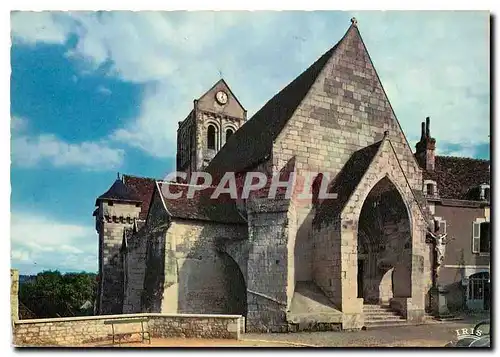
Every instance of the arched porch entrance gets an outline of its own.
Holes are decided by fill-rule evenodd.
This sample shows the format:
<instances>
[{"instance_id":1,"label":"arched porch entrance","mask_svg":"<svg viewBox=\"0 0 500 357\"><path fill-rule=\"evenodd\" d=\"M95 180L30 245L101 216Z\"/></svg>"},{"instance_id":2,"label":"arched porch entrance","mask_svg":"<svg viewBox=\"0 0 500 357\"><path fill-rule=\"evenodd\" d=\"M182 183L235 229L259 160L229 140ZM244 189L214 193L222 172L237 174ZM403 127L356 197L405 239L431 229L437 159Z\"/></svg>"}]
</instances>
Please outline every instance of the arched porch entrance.
<instances>
[{"instance_id":1,"label":"arched porch entrance","mask_svg":"<svg viewBox=\"0 0 500 357\"><path fill-rule=\"evenodd\" d=\"M406 205L401 195L393 183L386 176L374 186L366 198L360 213L357 238L358 244L358 269L357 273L358 291L358 298L362 298L365 304L375 304L388 305L391 299L396 297L401 298L411 297L411 277L412 243L410 219Z\"/></svg>"}]
</instances>

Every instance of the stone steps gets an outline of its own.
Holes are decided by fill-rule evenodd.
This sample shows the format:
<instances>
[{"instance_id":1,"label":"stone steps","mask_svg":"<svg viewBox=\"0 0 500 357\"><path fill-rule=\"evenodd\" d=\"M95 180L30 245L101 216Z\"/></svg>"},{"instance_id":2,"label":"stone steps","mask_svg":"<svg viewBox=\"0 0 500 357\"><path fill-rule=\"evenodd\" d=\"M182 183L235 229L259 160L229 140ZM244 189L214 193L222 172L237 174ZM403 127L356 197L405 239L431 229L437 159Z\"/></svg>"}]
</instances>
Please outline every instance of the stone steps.
<instances>
[{"instance_id":1,"label":"stone steps","mask_svg":"<svg viewBox=\"0 0 500 357\"><path fill-rule=\"evenodd\" d=\"M368 323L366 321L365 324L366 329L390 327L407 326L412 325L405 320L406 319L400 319L402 320L395 321L391 321L371 322Z\"/></svg>"},{"instance_id":2,"label":"stone steps","mask_svg":"<svg viewBox=\"0 0 500 357\"><path fill-rule=\"evenodd\" d=\"M367 328L396 326L408 324L407 323L406 319L401 316L396 312L392 310L389 306L371 305L364 305L363 309L365 324L366 329Z\"/></svg>"}]
</instances>

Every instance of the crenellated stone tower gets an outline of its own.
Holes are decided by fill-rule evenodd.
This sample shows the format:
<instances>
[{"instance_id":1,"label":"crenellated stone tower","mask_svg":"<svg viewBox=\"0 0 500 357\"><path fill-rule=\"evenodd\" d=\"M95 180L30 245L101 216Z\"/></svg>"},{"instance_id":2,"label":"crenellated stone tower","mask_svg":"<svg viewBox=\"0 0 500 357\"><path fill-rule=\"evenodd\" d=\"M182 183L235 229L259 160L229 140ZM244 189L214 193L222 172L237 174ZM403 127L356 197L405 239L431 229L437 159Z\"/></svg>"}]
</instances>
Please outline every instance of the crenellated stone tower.
<instances>
[{"instance_id":1,"label":"crenellated stone tower","mask_svg":"<svg viewBox=\"0 0 500 357\"><path fill-rule=\"evenodd\" d=\"M99 235L99 279L97 309L97 314L102 315L117 314L122 313L123 297L123 263L121 258L120 249L122 244L124 232L126 228L131 228L138 217L141 210L141 202L135 194L128 189L119 176L109 190L97 198L96 203L96 208L93 215L96 217L96 229Z\"/></svg>"},{"instance_id":2,"label":"crenellated stone tower","mask_svg":"<svg viewBox=\"0 0 500 357\"><path fill-rule=\"evenodd\" d=\"M188 175L188 180L191 173L205 168L208 164L234 133L243 125L247 118L247 112L243 107L231 90L225 81L221 79L210 89L198 99L194 100L194 106L187 118L179 123L177 134L177 172L186 172Z\"/></svg>"}]
</instances>

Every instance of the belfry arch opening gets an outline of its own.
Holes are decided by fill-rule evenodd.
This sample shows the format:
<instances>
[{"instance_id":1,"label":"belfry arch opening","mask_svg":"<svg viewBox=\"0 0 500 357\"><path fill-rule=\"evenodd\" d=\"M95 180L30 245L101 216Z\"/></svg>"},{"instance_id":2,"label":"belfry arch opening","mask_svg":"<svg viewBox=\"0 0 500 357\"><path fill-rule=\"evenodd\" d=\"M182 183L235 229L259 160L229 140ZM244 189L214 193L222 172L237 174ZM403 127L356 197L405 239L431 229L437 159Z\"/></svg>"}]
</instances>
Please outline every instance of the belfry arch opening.
<instances>
[{"instance_id":1,"label":"belfry arch opening","mask_svg":"<svg viewBox=\"0 0 500 357\"><path fill-rule=\"evenodd\" d=\"M233 135L234 131L233 129L229 128L230 129L226 129L226 139L225 137L226 143L232 135Z\"/></svg>"},{"instance_id":2,"label":"belfry arch opening","mask_svg":"<svg viewBox=\"0 0 500 357\"><path fill-rule=\"evenodd\" d=\"M207 129L207 148L210 150L216 150L216 129L214 125L209 125Z\"/></svg>"},{"instance_id":3,"label":"belfry arch opening","mask_svg":"<svg viewBox=\"0 0 500 357\"><path fill-rule=\"evenodd\" d=\"M394 184L386 176L374 186L364 201L359 218L357 242L358 246L358 270L357 274L358 292L358 297L363 298L364 304L374 304L389 305L391 298L411 297L411 269L412 243L410 219L406 205L401 195Z\"/></svg>"}]
</instances>

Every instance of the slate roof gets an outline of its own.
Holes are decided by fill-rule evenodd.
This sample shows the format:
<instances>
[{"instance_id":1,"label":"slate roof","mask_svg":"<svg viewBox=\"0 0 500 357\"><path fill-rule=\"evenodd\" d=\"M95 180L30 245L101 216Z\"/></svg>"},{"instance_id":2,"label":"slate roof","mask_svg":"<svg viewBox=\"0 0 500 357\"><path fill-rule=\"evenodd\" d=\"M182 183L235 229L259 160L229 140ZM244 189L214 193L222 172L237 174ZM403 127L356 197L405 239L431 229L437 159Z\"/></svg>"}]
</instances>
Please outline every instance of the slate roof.
<instances>
[{"instance_id":1,"label":"slate roof","mask_svg":"<svg viewBox=\"0 0 500 357\"><path fill-rule=\"evenodd\" d=\"M130 175L123 175L123 180L126 187L133 191L142 203L141 206L141 212L138 219L145 220L147 216L155 185L156 180L153 178L132 176Z\"/></svg>"},{"instance_id":2,"label":"slate roof","mask_svg":"<svg viewBox=\"0 0 500 357\"><path fill-rule=\"evenodd\" d=\"M246 222L237 210L236 201L227 194L222 194L216 199L210 198L216 187L207 188L195 192L191 199L187 195L190 185L164 182L159 182L160 191L162 195L169 214L175 218L209 221L223 223L238 223L242 224ZM182 193L180 198L173 199L166 196L163 191L167 189L166 184L169 190L172 194Z\"/></svg>"},{"instance_id":3,"label":"slate roof","mask_svg":"<svg viewBox=\"0 0 500 357\"><path fill-rule=\"evenodd\" d=\"M435 156L435 171L423 171L423 179L433 180L437 182L439 197L444 198L463 200L478 200L478 195L474 195L475 189L481 184L490 184L491 177L489 168L490 164L489 160L484 160L460 157Z\"/></svg>"},{"instance_id":4,"label":"slate roof","mask_svg":"<svg viewBox=\"0 0 500 357\"><path fill-rule=\"evenodd\" d=\"M340 44L349 32L348 30L343 38L333 47L324 54L306 70L272 98L239 129L230 138L210 163L206 170L213 175L222 174L228 171L240 172L253 167L265 159L272 150L273 143L306 95L322 70Z\"/></svg>"},{"instance_id":5,"label":"slate roof","mask_svg":"<svg viewBox=\"0 0 500 357\"><path fill-rule=\"evenodd\" d=\"M131 190L123 183L121 179L118 178L108 190L96 199L96 206L98 205L98 201L103 200L111 200L131 202L140 202L141 200L139 196L132 190Z\"/></svg>"},{"instance_id":6,"label":"slate roof","mask_svg":"<svg viewBox=\"0 0 500 357\"><path fill-rule=\"evenodd\" d=\"M328 192L333 193L337 193L337 199L327 200L322 202L313 221L314 224L320 224L324 221L328 221L339 215L352 194L355 190L376 154L382 142L382 140L359 150L353 153L340 172L336 176L333 182L329 185Z\"/></svg>"}]
</instances>

